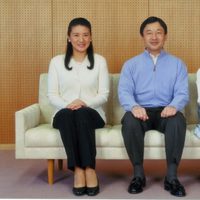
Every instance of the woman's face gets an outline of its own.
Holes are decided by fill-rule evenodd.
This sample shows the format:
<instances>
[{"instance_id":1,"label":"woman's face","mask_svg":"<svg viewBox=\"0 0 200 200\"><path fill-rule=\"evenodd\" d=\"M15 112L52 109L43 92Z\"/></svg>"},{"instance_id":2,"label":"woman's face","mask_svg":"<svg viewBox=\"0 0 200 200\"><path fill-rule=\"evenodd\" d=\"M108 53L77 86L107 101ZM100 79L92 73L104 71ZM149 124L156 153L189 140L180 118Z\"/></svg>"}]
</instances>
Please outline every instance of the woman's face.
<instances>
[{"instance_id":1,"label":"woman's face","mask_svg":"<svg viewBox=\"0 0 200 200\"><path fill-rule=\"evenodd\" d=\"M71 43L73 48L73 51L79 53L86 53L92 39L90 31L90 29L85 26L81 25L77 25L77 26L72 27L72 29L68 39Z\"/></svg>"}]
</instances>

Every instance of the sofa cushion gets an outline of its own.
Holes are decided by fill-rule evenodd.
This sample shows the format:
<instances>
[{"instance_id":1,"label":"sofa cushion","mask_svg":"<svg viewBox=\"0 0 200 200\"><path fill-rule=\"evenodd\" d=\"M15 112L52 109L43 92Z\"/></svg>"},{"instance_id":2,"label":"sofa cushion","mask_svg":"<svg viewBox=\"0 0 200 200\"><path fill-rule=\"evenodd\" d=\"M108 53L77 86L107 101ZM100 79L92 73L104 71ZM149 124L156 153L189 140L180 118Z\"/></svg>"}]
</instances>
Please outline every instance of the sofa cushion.
<instances>
[{"instance_id":1,"label":"sofa cushion","mask_svg":"<svg viewBox=\"0 0 200 200\"><path fill-rule=\"evenodd\" d=\"M25 134L25 146L28 147L62 147L63 145L60 135L59 131L58 130L53 128L50 124L42 124L34 128L27 130ZM96 129L96 146L99 147L123 147L123 141L122 137L120 133L120 126L116 126L113 128L110 126L104 126L106 127L100 129Z\"/></svg>"},{"instance_id":2,"label":"sofa cushion","mask_svg":"<svg viewBox=\"0 0 200 200\"><path fill-rule=\"evenodd\" d=\"M57 129L53 129L51 125L49 124L42 124L34 128L28 129L25 134L25 146L28 147L62 147L63 145L60 135L59 131Z\"/></svg>"},{"instance_id":3,"label":"sofa cushion","mask_svg":"<svg viewBox=\"0 0 200 200\"><path fill-rule=\"evenodd\" d=\"M59 131L57 129L53 129L51 125L49 124L43 124L28 130L25 134L25 146L28 147L61 147L63 146ZM124 147L123 136L122 138L121 129L121 125L115 125L113 126L104 126L106 127L100 129L96 129L96 147ZM164 141L164 134L154 130L151 130L145 133L145 147L163 147L165 146ZM200 142L200 138L199 140L192 132L194 129L195 125L190 125L187 130L185 146L190 147L198 147Z\"/></svg>"},{"instance_id":4,"label":"sofa cushion","mask_svg":"<svg viewBox=\"0 0 200 200\"><path fill-rule=\"evenodd\" d=\"M119 102L118 95L118 86L119 78L119 74L113 74L112 77L112 85L113 89L112 94L112 106L113 106L112 108L113 112L112 121L112 125L121 124L121 120L125 112Z\"/></svg>"},{"instance_id":5,"label":"sofa cushion","mask_svg":"<svg viewBox=\"0 0 200 200\"><path fill-rule=\"evenodd\" d=\"M124 145L124 144L121 132L121 125L116 125L114 126L107 126L106 128L102 129L97 129L96 132L96 146L99 147L123 147ZM106 131L103 130L106 129Z\"/></svg>"}]
</instances>

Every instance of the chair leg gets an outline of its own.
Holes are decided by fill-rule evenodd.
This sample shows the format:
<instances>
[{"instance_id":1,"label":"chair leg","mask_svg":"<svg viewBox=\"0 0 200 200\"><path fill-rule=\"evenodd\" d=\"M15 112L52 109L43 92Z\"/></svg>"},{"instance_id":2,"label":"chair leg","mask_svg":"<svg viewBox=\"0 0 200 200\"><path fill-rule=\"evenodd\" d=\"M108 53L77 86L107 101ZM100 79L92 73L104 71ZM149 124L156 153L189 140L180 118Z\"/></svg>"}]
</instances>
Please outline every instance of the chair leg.
<instances>
[{"instance_id":1,"label":"chair leg","mask_svg":"<svg viewBox=\"0 0 200 200\"><path fill-rule=\"evenodd\" d=\"M58 159L58 168L59 170L63 170L63 160L62 159Z\"/></svg>"},{"instance_id":2,"label":"chair leg","mask_svg":"<svg viewBox=\"0 0 200 200\"><path fill-rule=\"evenodd\" d=\"M48 159L48 182L51 186L53 184L54 180L54 159Z\"/></svg>"}]
</instances>

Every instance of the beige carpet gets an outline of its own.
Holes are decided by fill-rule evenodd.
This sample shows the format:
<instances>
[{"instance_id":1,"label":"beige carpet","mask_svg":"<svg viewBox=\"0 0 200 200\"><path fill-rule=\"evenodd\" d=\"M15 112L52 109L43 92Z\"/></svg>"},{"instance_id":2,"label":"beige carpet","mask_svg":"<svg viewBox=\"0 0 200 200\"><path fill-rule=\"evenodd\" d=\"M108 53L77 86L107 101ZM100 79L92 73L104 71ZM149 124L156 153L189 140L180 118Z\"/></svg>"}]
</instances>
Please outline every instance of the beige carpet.
<instances>
[{"instance_id":1,"label":"beige carpet","mask_svg":"<svg viewBox=\"0 0 200 200\"><path fill-rule=\"evenodd\" d=\"M66 161L64 171L55 171L55 183L51 186L47 184L47 165L46 160L15 160L14 150L0 150L0 198L30 198L49 199L54 198L58 199L63 198L68 199L78 198L71 193L73 182L73 175L71 171L66 170ZM110 160L106 161L102 160L97 160L97 171L99 179L101 192L94 199L176 199L178 198L171 195L163 189L163 179L165 175L165 161L153 160L146 160L144 165L147 179L147 185L142 193L134 195L132 195L127 192L127 188L132 177L132 168L128 160ZM200 199L200 160L182 160L179 170L179 178L181 182L185 187L188 196L180 199ZM79 199L91 199L91 197L83 196Z\"/></svg>"}]
</instances>

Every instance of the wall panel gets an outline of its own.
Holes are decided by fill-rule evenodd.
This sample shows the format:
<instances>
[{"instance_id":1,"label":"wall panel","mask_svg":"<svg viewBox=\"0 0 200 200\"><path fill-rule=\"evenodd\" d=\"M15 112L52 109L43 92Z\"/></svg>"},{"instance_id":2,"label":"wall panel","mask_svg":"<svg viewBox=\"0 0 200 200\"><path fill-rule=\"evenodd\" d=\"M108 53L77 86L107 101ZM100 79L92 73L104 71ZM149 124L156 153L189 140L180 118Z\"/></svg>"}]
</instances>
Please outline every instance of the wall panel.
<instances>
[{"instance_id":1,"label":"wall panel","mask_svg":"<svg viewBox=\"0 0 200 200\"><path fill-rule=\"evenodd\" d=\"M0 76L0 89L1 93L0 104L0 144L14 143L14 115L15 111L24 107L37 101L38 91L38 84L39 74L42 72L47 71L49 59L52 57L52 39L51 16L51 0L1 0L0 3Z\"/></svg>"},{"instance_id":2,"label":"wall panel","mask_svg":"<svg viewBox=\"0 0 200 200\"><path fill-rule=\"evenodd\" d=\"M14 115L15 111L33 103L37 102L38 94L38 84L39 74L43 72L47 72L49 63L52 56L65 52L66 36L67 26L71 19L78 16L87 18L91 21L93 28L93 41L96 52L105 56L108 62L110 72L115 73L120 72L123 62L129 58L143 51L143 45L139 33L139 27L142 21L148 16L155 15L161 17L167 22L169 30L168 37L165 48L171 53L176 55L184 60L188 66L188 72L195 72L200 66L200 28L199 24L200 20L200 0L133 0L0 0L0 90L1 94L0 103L0 144L5 144L14 143Z\"/></svg>"},{"instance_id":3,"label":"wall panel","mask_svg":"<svg viewBox=\"0 0 200 200\"><path fill-rule=\"evenodd\" d=\"M71 1L53 0L53 53L54 55L66 52L65 51L66 37L67 26L71 19L75 17L85 17L91 21L93 28L93 41L96 52L101 54L106 57L109 67L109 71L113 73L116 72L120 72L123 62L132 56L138 54L143 48L143 46L139 36L139 26L141 22L144 18L148 16L148 0L97 0L93 1L89 0L77 0Z\"/></svg>"},{"instance_id":4,"label":"wall panel","mask_svg":"<svg viewBox=\"0 0 200 200\"><path fill-rule=\"evenodd\" d=\"M176 55L184 60L188 67L188 72L196 72L200 65L200 25L199 27L200 19L200 0L167 0L169 1L163 0L149 0L149 14L158 16L164 19L168 26L169 31L168 36L168 40L165 47L170 52Z\"/></svg>"}]
</instances>

